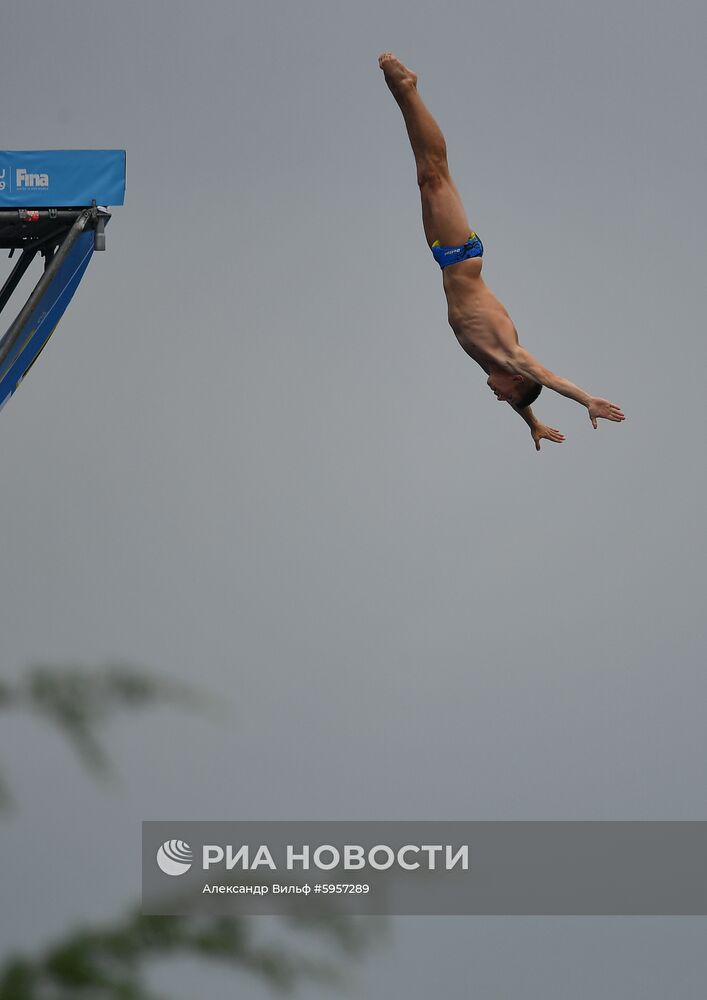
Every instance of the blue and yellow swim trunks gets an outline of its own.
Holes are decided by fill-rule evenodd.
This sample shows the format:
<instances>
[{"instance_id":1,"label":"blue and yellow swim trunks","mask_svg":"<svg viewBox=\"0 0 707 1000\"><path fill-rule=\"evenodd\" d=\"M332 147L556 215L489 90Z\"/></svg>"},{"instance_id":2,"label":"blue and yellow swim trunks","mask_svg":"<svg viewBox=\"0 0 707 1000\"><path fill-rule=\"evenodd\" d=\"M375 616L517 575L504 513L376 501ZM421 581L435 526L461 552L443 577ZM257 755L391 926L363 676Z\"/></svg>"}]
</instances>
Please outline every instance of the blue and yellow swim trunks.
<instances>
[{"instance_id":1,"label":"blue and yellow swim trunks","mask_svg":"<svg viewBox=\"0 0 707 1000\"><path fill-rule=\"evenodd\" d=\"M463 260L471 258L483 256L483 245L476 233L472 231L466 243L460 246L441 246L439 240L435 241L431 248L433 255L435 259L442 269Z\"/></svg>"}]
</instances>

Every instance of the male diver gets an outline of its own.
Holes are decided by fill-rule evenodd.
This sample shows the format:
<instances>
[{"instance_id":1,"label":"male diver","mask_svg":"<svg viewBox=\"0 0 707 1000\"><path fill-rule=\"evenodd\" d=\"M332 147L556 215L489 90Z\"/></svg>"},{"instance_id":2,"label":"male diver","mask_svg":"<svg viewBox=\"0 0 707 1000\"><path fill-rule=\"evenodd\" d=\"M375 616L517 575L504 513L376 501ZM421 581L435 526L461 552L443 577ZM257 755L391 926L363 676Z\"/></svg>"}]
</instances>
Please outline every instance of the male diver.
<instances>
[{"instance_id":1,"label":"male diver","mask_svg":"<svg viewBox=\"0 0 707 1000\"><path fill-rule=\"evenodd\" d=\"M449 172L445 139L439 127L417 92L417 76L387 51L378 58L386 82L402 112L415 159L421 199L424 232L435 259L440 264L448 308L448 321L461 346L487 374L487 383L499 401L507 401L528 425L537 451L543 438L560 444L565 438L560 432L539 422L530 408L544 386L587 407L592 426L596 429L598 417L619 423L625 419L620 407L604 399L592 396L569 381L549 371L519 344L517 332L507 310L481 279L483 244L471 229L459 194Z\"/></svg>"}]
</instances>

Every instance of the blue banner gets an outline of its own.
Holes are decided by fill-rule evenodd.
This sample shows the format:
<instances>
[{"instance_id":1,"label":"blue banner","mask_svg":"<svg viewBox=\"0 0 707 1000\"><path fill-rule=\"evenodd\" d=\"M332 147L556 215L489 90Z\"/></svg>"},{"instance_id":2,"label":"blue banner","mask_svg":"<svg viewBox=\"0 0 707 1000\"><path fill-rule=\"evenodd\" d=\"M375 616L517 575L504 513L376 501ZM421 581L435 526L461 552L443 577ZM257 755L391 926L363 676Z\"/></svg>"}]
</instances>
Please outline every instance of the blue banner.
<instances>
[{"instance_id":1,"label":"blue banner","mask_svg":"<svg viewBox=\"0 0 707 1000\"><path fill-rule=\"evenodd\" d=\"M124 204L126 180L126 155L124 150L36 150L32 151L0 151L0 208L38 208L83 207L90 206L94 200L100 206L118 206Z\"/></svg>"}]
</instances>

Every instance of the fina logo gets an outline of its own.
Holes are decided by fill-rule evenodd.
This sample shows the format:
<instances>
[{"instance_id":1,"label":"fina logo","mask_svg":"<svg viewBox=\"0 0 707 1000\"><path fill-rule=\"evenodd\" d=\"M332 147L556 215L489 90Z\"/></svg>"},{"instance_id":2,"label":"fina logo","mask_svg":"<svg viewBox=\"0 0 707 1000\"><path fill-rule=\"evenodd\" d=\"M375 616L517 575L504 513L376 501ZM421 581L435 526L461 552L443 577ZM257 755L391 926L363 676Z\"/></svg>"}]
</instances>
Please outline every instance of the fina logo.
<instances>
[{"instance_id":1,"label":"fina logo","mask_svg":"<svg viewBox=\"0 0 707 1000\"><path fill-rule=\"evenodd\" d=\"M5 181L6 171L4 168L0 172L0 191L5 190L6 185Z\"/></svg>"},{"instance_id":2,"label":"fina logo","mask_svg":"<svg viewBox=\"0 0 707 1000\"><path fill-rule=\"evenodd\" d=\"M187 872L191 867L193 854L189 844L180 840L170 840L161 845L156 856L158 865L163 873L172 876L178 876Z\"/></svg>"},{"instance_id":3,"label":"fina logo","mask_svg":"<svg viewBox=\"0 0 707 1000\"><path fill-rule=\"evenodd\" d=\"M25 190L37 188L43 188L45 189L49 187L49 176L45 173L29 173L23 168L17 168L16 173L16 190Z\"/></svg>"}]
</instances>

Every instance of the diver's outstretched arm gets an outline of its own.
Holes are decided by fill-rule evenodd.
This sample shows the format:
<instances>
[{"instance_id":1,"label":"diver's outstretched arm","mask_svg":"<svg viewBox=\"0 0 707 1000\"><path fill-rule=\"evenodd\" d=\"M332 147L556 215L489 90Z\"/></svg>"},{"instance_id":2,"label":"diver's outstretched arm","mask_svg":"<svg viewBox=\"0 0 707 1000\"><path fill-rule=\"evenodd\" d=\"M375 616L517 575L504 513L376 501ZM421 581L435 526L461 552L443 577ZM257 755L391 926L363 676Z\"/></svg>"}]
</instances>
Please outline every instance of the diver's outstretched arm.
<instances>
[{"instance_id":1,"label":"diver's outstretched arm","mask_svg":"<svg viewBox=\"0 0 707 1000\"><path fill-rule=\"evenodd\" d=\"M521 409L511 404L509 404L521 417L528 425L537 451L540 451L540 441L546 439L556 443L562 443L565 439L564 435L558 430L545 425L537 420L530 406Z\"/></svg>"},{"instance_id":2,"label":"diver's outstretched arm","mask_svg":"<svg viewBox=\"0 0 707 1000\"><path fill-rule=\"evenodd\" d=\"M519 346L506 361L508 369L542 385L558 393L576 401L587 408L592 425L596 430L598 417L615 422L622 422L626 418L619 407L605 399L592 396L568 380L555 374L543 366L527 351Z\"/></svg>"}]
</instances>

